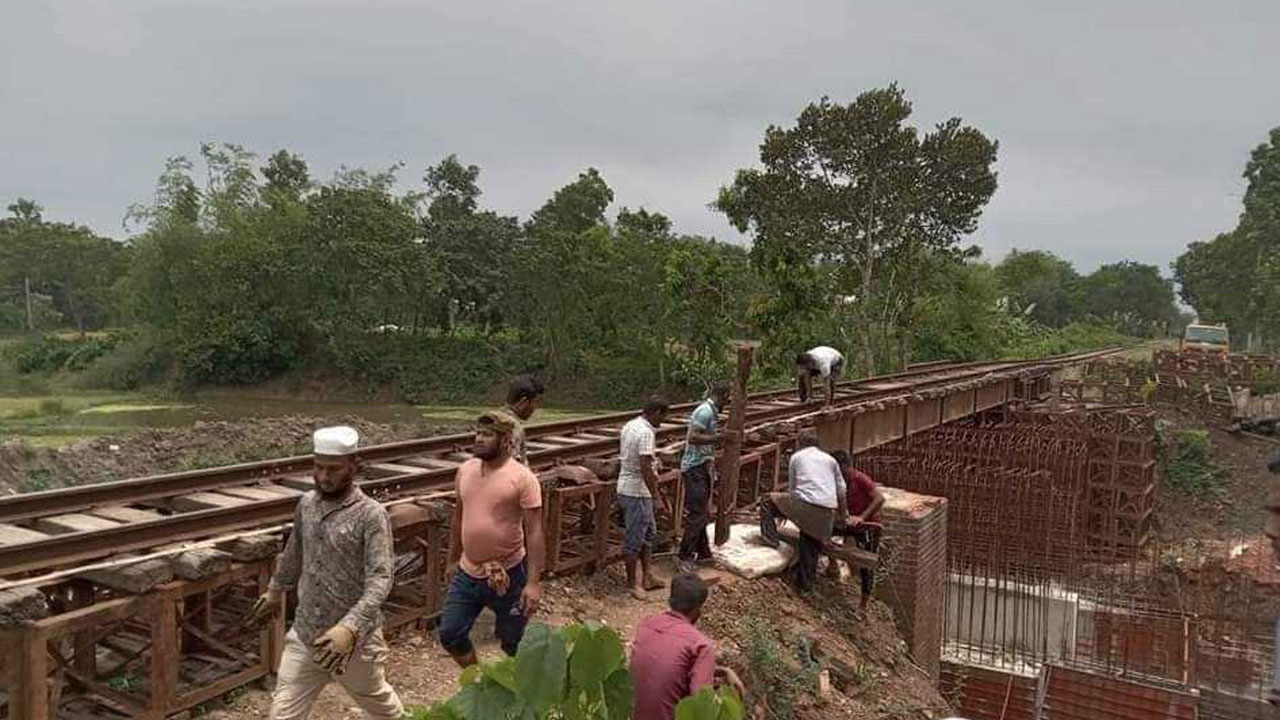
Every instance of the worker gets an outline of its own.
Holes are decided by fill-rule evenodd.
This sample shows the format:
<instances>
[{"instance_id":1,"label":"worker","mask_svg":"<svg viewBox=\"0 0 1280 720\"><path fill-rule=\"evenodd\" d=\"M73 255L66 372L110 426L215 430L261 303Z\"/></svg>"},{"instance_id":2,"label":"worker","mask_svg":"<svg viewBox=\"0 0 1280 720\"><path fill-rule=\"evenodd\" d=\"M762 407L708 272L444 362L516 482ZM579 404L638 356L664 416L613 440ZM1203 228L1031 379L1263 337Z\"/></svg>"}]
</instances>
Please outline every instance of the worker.
<instances>
[{"instance_id":1,"label":"worker","mask_svg":"<svg viewBox=\"0 0 1280 720\"><path fill-rule=\"evenodd\" d=\"M695 573L679 573L672 579L668 604L670 610L643 619L637 627L630 656L630 671L634 686L634 709L631 720L673 720L675 707L682 699L717 681L732 686L741 698L745 694L742 683L731 668L716 665L714 645L696 626L708 595L708 585Z\"/></svg>"},{"instance_id":2,"label":"worker","mask_svg":"<svg viewBox=\"0 0 1280 720\"><path fill-rule=\"evenodd\" d=\"M761 498L759 505L760 529L763 543L776 549L781 539L777 526L778 517L784 517L796 525L800 532L796 564L792 571L792 582L800 592L810 592L816 577L818 561L826 542L831 538L835 517L846 517L846 488L840 468L835 458L821 449L816 431L807 428L798 437L797 446L788 463L788 492L768 493Z\"/></svg>"},{"instance_id":3,"label":"worker","mask_svg":"<svg viewBox=\"0 0 1280 720\"><path fill-rule=\"evenodd\" d=\"M297 589L298 603L292 627L286 635L270 712L272 720L306 719L322 689L335 679L369 718L400 718L404 711L400 698L385 678L384 665L388 649L382 634L381 606L388 597L393 581L391 528L387 512L356 485L358 434L352 427L340 426L318 429L314 434L313 476L316 488L303 495L295 508L293 526L266 593L256 603L252 612L259 621L280 612L286 590Z\"/></svg>"},{"instance_id":4,"label":"worker","mask_svg":"<svg viewBox=\"0 0 1280 720\"><path fill-rule=\"evenodd\" d=\"M528 461L525 438L524 423L528 421L540 407L544 390L542 383L534 376L526 374L515 377L509 384L507 396L507 412L517 420L512 432L511 439L513 448L512 455L518 462L528 466Z\"/></svg>"},{"instance_id":5,"label":"worker","mask_svg":"<svg viewBox=\"0 0 1280 720\"><path fill-rule=\"evenodd\" d=\"M837 451L832 454L840 467L847 490L846 497L847 517L838 518L833 529L834 536L851 538L858 547L872 553L877 553L882 529L880 511L885 501L884 493L869 475L854 467L851 456L846 451ZM860 611L865 609L874 590L874 571L870 568L855 568L850 561L850 573L857 569L861 582ZM828 567L839 577L839 564L833 560Z\"/></svg>"},{"instance_id":6,"label":"worker","mask_svg":"<svg viewBox=\"0 0 1280 720\"><path fill-rule=\"evenodd\" d=\"M633 597L639 600L647 599L646 591L660 589L666 585L654 576L651 565L652 543L656 533L655 501L669 514L667 502L658 489L659 462L656 456L655 428L661 424L668 410L668 404L664 399L654 396L646 401L641 414L624 425L620 433L619 448L619 473L617 483L617 501L624 515L623 551L628 583Z\"/></svg>"},{"instance_id":7,"label":"worker","mask_svg":"<svg viewBox=\"0 0 1280 720\"><path fill-rule=\"evenodd\" d=\"M450 561L456 565L443 605L438 631L441 644L459 666L468 667L478 661L469 635L478 616L486 608L493 610L496 620L496 634L504 653L514 657L529 619L538 609L542 595L541 580L545 551L541 490L538 480L528 468L511 457L510 436L517 421L505 411L490 411L478 417L472 457L458 467L456 478Z\"/></svg>"},{"instance_id":8,"label":"worker","mask_svg":"<svg viewBox=\"0 0 1280 720\"><path fill-rule=\"evenodd\" d=\"M710 516L708 507L714 480L715 446L723 441L727 433L717 433L717 414L728 402L730 388L728 382L719 382L712 386L705 400L690 415L681 466L684 491L683 528L678 554L678 560L682 570L690 571L697 562L711 562L712 556L707 531Z\"/></svg>"},{"instance_id":9,"label":"worker","mask_svg":"<svg viewBox=\"0 0 1280 720\"><path fill-rule=\"evenodd\" d=\"M812 392L812 382L815 377L821 377L825 382L826 396L825 401L828 405L834 400L835 387L843 371L844 357L838 350L827 346L818 346L796 356L795 362L799 396L800 402L807 402Z\"/></svg>"}]
</instances>

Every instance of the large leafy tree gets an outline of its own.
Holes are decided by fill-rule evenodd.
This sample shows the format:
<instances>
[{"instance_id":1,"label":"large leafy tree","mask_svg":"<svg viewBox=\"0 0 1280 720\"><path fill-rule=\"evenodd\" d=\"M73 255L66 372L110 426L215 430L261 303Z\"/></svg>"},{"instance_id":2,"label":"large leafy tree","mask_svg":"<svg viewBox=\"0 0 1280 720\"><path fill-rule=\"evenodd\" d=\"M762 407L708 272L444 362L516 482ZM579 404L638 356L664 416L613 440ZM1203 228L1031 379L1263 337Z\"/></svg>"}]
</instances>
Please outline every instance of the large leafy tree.
<instances>
[{"instance_id":1,"label":"large leafy tree","mask_svg":"<svg viewBox=\"0 0 1280 720\"><path fill-rule=\"evenodd\" d=\"M1026 313L1032 318L1045 325L1052 327L1061 327L1075 319L1078 313L1075 303L1079 275L1070 263L1050 252L1038 250L1021 251L1014 249L995 268L995 277L1001 289L1017 311Z\"/></svg>"},{"instance_id":2,"label":"large leafy tree","mask_svg":"<svg viewBox=\"0 0 1280 720\"><path fill-rule=\"evenodd\" d=\"M1244 336L1253 344L1275 344L1280 338L1280 126L1270 131L1268 139L1253 150L1243 172L1247 185L1241 214L1236 227L1208 241L1195 242L1174 262L1173 267L1183 300L1194 307L1203 320L1227 322L1239 337Z\"/></svg>"},{"instance_id":3,"label":"large leafy tree","mask_svg":"<svg viewBox=\"0 0 1280 720\"><path fill-rule=\"evenodd\" d=\"M443 292L435 303L437 319L450 330L462 321L492 327L502 322L505 308L510 301L509 258L522 237L518 219L478 209L480 167L473 165L463 165L453 154L428 169L425 178L429 203L422 225L428 247L439 260L443 283Z\"/></svg>"},{"instance_id":4,"label":"large leafy tree","mask_svg":"<svg viewBox=\"0 0 1280 720\"><path fill-rule=\"evenodd\" d=\"M1157 267L1130 261L1105 264L1079 282L1079 303L1084 312L1115 323L1117 328L1128 334L1139 336L1163 335L1178 318L1172 282L1161 275Z\"/></svg>"},{"instance_id":5,"label":"large leafy tree","mask_svg":"<svg viewBox=\"0 0 1280 720\"><path fill-rule=\"evenodd\" d=\"M901 88L893 85L864 93L847 106L824 99L805 108L792 128L769 127L760 149L761 168L740 170L731 185L722 189L715 204L740 231L753 234L752 260L777 290L772 312L801 315L793 311L833 305L837 297L852 298L854 314L862 332L863 363L875 367L871 325L891 325L901 313L902 293L893 293L877 309L874 297L884 280L910 288L917 279L911 260L923 251L946 252L957 249L960 238L973 231L982 210L996 189L996 143L955 117L924 133L908 123L913 108Z\"/></svg>"}]
</instances>

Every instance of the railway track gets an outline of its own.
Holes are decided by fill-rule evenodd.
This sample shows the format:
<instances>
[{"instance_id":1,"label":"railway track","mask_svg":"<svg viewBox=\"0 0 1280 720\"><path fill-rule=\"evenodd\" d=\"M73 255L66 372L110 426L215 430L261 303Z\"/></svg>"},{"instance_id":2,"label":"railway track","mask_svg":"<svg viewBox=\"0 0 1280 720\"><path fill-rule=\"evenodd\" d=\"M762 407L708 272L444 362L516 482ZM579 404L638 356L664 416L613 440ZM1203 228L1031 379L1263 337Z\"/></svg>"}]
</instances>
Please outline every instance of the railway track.
<instances>
[{"instance_id":1,"label":"railway track","mask_svg":"<svg viewBox=\"0 0 1280 720\"><path fill-rule=\"evenodd\" d=\"M311 487L311 456L297 456L196 471L174 473L0 498L0 587L35 572L56 570L112 556L289 522L298 497ZM457 466L466 458L472 435L464 433L369 446L359 451L366 471L359 484L372 495L385 500L449 489ZM1023 361L927 364L899 373L840 383L831 409L840 411L890 400L899 400L997 375L1040 372L1093 359L1116 351L1111 349ZM530 462L537 470L572 461L616 455L618 430L635 412L620 412L573 420L529 425L526 430ZM791 389L750 394L746 414L746 427L760 427L824 411L822 401L800 403ZM656 430L658 442L665 445L682 442L688 414L695 404L674 405L669 420Z\"/></svg>"}]
</instances>

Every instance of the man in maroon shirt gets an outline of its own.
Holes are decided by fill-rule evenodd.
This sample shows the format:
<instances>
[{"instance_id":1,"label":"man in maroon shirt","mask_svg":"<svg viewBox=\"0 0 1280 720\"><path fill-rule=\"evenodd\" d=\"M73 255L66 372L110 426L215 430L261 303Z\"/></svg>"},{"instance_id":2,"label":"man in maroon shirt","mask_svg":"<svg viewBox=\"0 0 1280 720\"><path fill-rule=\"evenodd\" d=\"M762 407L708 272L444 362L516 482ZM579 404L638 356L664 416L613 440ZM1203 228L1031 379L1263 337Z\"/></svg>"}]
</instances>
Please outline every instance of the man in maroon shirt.
<instances>
[{"instance_id":1,"label":"man in maroon shirt","mask_svg":"<svg viewBox=\"0 0 1280 720\"><path fill-rule=\"evenodd\" d=\"M840 466L847 489L846 507L850 515L841 523L839 518L833 530L833 536L850 537L858 547L871 552L877 552L882 527L880 510L885 500L884 494L870 476L854 467L850 455L842 450L831 453ZM866 608L874 589L874 570L861 567L858 571L861 582L860 610ZM827 567L838 578L839 570L833 559ZM850 563L850 571L855 569Z\"/></svg>"},{"instance_id":2,"label":"man in maroon shirt","mask_svg":"<svg viewBox=\"0 0 1280 720\"><path fill-rule=\"evenodd\" d=\"M675 707L681 700L718 679L732 686L741 697L745 691L732 669L716 666L714 647L711 640L695 627L708 594L707 584L695 573L681 573L673 578L670 584L669 611L648 617L637 626L630 661L630 670L635 687L635 706L632 720L672 720Z\"/></svg>"}]
</instances>

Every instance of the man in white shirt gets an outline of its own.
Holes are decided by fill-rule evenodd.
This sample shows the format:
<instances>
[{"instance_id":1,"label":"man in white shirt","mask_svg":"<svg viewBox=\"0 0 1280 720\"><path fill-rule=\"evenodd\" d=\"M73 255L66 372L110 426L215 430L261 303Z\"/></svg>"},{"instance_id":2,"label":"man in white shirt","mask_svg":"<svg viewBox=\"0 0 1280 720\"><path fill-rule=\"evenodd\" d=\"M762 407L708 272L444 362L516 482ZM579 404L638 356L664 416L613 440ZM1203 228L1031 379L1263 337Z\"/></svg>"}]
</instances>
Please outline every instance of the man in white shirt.
<instances>
[{"instance_id":1,"label":"man in white shirt","mask_svg":"<svg viewBox=\"0 0 1280 720\"><path fill-rule=\"evenodd\" d=\"M807 402L811 394L813 378L820 377L825 381L826 393L825 404L830 404L834 398L835 386L842 374L844 363L843 355L836 349L826 346L818 346L796 356L796 370L799 398L802 402Z\"/></svg>"},{"instance_id":2,"label":"man in white shirt","mask_svg":"<svg viewBox=\"0 0 1280 720\"><path fill-rule=\"evenodd\" d=\"M624 513L624 536L623 549L628 583L633 597L640 600L647 599L646 591L662 588L666 585L654 576L651 569L651 544L656 533L655 502L661 503L664 510L668 510L666 502L658 491L658 462L656 457L654 429L661 424L668 409L667 401L658 397L651 397L645 404L641 415L628 422L621 430L619 455L620 465L617 486L617 500Z\"/></svg>"},{"instance_id":3,"label":"man in white shirt","mask_svg":"<svg viewBox=\"0 0 1280 720\"><path fill-rule=\"evenodd\" d=\"M761 498L759 508L761 536L764 543L776 548L781 540L777 527L778 518L783 517L794 523L800 531L797 560L791 579L799 591L806 592L811 590L817 575L817 565L825 542L831 538L835 517L847 517L846 500L847 490L841 469L835 458L818 447L819 440L815 430L805 429L797 440L797 447L788 464L788 492L767 494Z\"/></svg>"}]
</instances>

